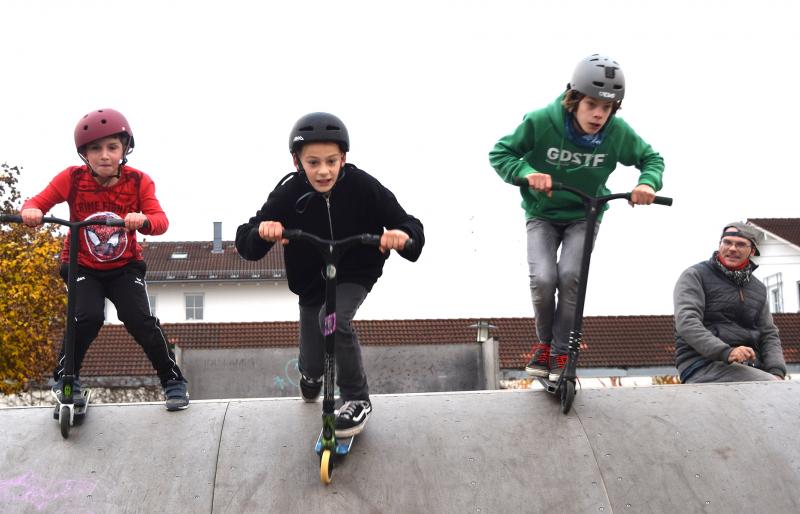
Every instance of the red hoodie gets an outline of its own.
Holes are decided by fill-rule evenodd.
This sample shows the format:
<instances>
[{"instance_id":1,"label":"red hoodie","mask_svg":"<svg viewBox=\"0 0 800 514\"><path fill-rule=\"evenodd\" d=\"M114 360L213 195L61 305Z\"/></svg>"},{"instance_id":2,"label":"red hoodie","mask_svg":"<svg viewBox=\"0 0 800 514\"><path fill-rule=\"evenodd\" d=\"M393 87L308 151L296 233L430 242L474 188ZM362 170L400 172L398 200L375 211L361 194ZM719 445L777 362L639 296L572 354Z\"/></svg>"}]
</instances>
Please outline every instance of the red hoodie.
<instances>
[{"instance_id":1,"label":"red hoodie","mask_svg":"<svg viewBox=\"0 0 800 514\"><path fill-rule=\"evenodd\" d=\"M140 232L149 235L161 235L168 229L168 220L155 195L154 181L146 174L129 166L123 166L119 181L110 187L101 186L93 178L86 165L69 167L58 174L43 191L23 204L22 209L37 208L46 214L54 205L67 201L70 211L70 221L82 221L90 217L101 217L124 218L129 212L140 212L147 216L150 226ZM80 266L98 270L106 270L119 268L134 260L142 260L142 252L136 238L136 231L129 231L122 227L111 227L98 225L82 228L78 260ZM66 237L61 257L62 262L68 262L70 238Z\"/></svg>"}]
</instances>

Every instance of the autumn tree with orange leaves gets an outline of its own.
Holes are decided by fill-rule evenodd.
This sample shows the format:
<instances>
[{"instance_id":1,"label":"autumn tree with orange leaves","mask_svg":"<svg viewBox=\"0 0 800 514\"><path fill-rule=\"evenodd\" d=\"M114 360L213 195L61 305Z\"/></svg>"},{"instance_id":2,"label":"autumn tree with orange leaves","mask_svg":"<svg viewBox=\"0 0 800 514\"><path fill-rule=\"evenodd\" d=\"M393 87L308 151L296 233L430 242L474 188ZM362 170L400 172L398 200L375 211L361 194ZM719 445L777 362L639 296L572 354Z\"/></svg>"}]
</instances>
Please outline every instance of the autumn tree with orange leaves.
<instances>
[{"instance_id":1,"label":"autumn tree with orange leaves","mask_svg":"<svg viewBox=\"0 0 800 514\"><path fill-rule=\"evenodd\" d=\"M0 393L9 394L24 390L31 382L47 377L54 363L55 355L64 328L66 299L65 286L58 274L58 257L64 239L55 226L44 226L32 229L19 224L1 224L0 229ZM21 168L3 163L0 167L0 214L18 214L21 196L16 187Z\"/></svg>"}]
</instances>

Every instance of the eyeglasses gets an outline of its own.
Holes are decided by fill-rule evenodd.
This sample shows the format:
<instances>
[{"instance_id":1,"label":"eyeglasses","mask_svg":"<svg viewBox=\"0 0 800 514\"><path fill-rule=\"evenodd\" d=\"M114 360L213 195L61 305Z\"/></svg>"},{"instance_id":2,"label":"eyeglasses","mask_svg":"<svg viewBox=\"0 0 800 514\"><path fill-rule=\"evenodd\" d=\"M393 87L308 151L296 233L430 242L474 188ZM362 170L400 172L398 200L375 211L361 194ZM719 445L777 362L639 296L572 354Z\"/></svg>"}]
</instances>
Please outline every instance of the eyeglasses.
<instances>
[{"instance_id":1,"label":"eyeglasses","mask_svg":"<svg viewBox=\"0 0 800 514\"><path fill-rule=\"evenodd\" d=\"M738 242L740 241L735 242L728 239L721 239L721 246L725 248L735 247L738 250L743 250L751 248L751 244L744 242Z\"/></svg>"}]
</instances>

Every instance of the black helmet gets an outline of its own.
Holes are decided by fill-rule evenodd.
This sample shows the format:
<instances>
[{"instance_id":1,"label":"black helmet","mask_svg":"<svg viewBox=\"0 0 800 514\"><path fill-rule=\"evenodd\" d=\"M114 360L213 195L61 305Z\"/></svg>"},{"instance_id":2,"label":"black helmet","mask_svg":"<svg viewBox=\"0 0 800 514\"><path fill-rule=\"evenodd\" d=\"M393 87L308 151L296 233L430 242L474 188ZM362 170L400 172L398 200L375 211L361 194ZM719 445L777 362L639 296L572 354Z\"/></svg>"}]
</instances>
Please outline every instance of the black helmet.
<instances>
[{"instance_id":1,"label":"black helmet","mask_svg":"<svg viewBox=\"0 0 800 514\"><path fill-rule=\"evenodd\" d=\"M347 129L342 121L334 115L322 112L314 112L301 117L295 124L290 134L289 143L291 153L297 153L303 144L311 142L333 142L338 144L344 153L349 151L349 137Z\"/></svg>"},{"instance_id":2,"label":"black helmet","mask_svg":"<svg viewBox=\"0 0 800 514\"><path fill-rule=\"evenodd\" d=\"M618 63L609 57L597 54L593 54L580 62L575 69L569 88L591 97L604 100L621 101L625 93L625 80L624 75Z\"/></svg>"}]
</instances>

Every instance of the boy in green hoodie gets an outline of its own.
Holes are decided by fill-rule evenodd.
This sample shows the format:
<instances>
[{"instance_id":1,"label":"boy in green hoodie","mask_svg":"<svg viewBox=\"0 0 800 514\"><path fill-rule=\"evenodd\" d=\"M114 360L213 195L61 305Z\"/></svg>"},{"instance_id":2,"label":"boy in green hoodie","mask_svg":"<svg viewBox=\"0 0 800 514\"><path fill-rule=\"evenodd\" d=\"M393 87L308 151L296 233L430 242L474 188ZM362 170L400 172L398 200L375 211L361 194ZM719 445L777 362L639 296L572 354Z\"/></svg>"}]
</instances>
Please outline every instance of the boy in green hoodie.
<instances>
[{"instance_id":1,"label":"boy in green hoodie","mask_svg":"<svg viewBox=\"0 0 800 514\"><path fill-rule=\"evenodd\" d=\"M595 54L579 62L565 92L549 106L526 114L514 132L500 139L489 155L490 163L503 180L515 186L518 179L527 179L529 187L520 189L527 222L527 249L531 292L539 344L534 346L531 360L526 367L528 374L558 380L567 360L569 332L573 325L583 242L587 230L584 205L578 197L566 191L551 191L554 180L596 196L608 194L605 183L618 164L636 167L640 172L637 184L632 191L631 205L651 204L662 186L663 158L640 138L624 120L616 116L625 93L625 79L618 63L608 57ZM592 229L596 238L600 220Z\"/></svg>"}]
</instances>

